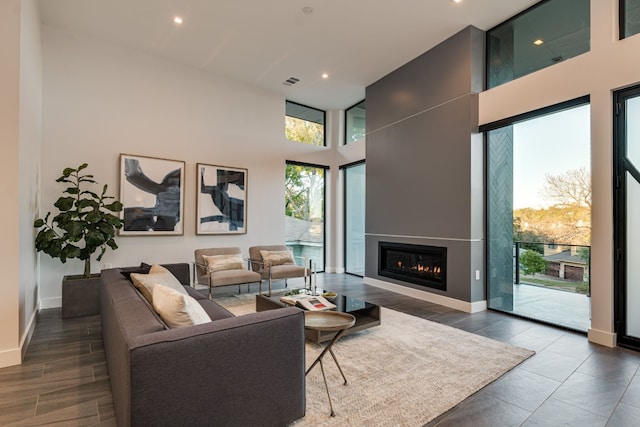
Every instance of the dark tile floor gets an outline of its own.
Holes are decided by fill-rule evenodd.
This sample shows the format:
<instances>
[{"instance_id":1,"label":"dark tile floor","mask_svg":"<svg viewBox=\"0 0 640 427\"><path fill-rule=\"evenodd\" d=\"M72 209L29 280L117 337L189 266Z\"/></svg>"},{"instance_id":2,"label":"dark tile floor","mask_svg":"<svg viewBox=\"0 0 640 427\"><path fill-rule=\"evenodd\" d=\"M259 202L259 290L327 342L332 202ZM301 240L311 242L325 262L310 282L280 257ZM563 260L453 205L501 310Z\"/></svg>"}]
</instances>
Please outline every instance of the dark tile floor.
<instances>
[{"instance_id":1,"label":"dark tile floor","mask_svg":"<svg viewBox=\"0 0 640 427\"><path fill-rule=\"evenodd\" d=\"M357 277L334 274L318 274L318 286L362 298L389 308L534 350L536 355L432 422L427 426L636 426L640 425L640 353L619 349L610 349L589 343L585 336L490 311L468 314L366 285ZM99 316L61 321L59 308L40 312L34 335L22 365L0 369L0 426L62 425L67 426L114 426L115 422L107 372L102 347ZM237 291L236 286L214 290L214 296L230 295ZM250 291L257 291L255 284ZM293 280L289 287L297 285Z\"/></svg>"}]
</instances>

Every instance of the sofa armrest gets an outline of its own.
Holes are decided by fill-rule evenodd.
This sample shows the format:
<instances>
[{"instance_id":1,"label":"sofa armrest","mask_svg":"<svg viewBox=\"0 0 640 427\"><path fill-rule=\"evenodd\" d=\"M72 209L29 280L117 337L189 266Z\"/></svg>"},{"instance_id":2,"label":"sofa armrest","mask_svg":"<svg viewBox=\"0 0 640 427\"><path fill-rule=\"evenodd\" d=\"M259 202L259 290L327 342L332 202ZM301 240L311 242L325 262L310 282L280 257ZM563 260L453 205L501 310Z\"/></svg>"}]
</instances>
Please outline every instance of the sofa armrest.
<instances>
[{"instance_id":1,"label":"sofa armrest","mask_svg":"<svg viewBox=\"0 0 640 427\"><path fill-rule=\"evenodd\" d=\"M305 344L303 312L295 308L287 308L214 321L206 324L149 334L135 338L131 347L131 425L223 425L227 426L268 425L287 425L305 414Z\"/></svg>"}]
</instances>

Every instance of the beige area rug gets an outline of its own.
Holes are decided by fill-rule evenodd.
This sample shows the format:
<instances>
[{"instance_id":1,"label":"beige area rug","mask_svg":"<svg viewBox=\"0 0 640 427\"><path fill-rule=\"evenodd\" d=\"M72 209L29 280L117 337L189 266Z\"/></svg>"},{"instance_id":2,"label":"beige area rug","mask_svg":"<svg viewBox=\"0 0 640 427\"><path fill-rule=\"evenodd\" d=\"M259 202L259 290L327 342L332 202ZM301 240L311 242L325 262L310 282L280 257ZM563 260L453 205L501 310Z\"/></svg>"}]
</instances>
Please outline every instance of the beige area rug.
<instances>
[{"instance_id":1,"label":"beige area rug","mask_svg":"<svg viewBox=\"0 0 640 427\"><path fill-rule=\"evenodd\" d=\"M333 348L349 383L342 385L342 379L330 355L325 356L324 364L336 417L329 417L330 410L319 364L307 376L307 400L306 417L292 424L296 427L313 426L421 426L445 412L531 356L534 352L392 310L383 308L381 325L343 338ZM237 315L244 315L255 311L255 295L245 295L215 300ZM322 346L306 343L306 367L310 365L321 350Z\"/></svg>"}]
</instances>

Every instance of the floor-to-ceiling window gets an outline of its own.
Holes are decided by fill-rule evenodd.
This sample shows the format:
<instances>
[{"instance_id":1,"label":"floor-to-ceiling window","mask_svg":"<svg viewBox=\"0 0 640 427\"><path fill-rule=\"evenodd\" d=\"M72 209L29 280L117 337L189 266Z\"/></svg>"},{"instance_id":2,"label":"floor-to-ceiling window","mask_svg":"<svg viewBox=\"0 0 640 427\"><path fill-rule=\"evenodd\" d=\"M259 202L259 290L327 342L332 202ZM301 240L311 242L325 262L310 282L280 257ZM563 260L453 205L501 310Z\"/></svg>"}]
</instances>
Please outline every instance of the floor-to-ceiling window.
<instances>
[{"instance_id":1,"label":"floor-to-ceiling window","mask_svg":"<svg viewBox=\"0 0 640 427\"><path fill-rule=\"evenodd\" d=\"M344 177L344 238L345 272L351 274L360 276L364 276L365 260L365 190L366 178L365 173L366 167L364 161L342 166Z\"/></svg>"},{"instance_id":2,"label":"floor-to-ceiling window","mask_svg":"<svg viewBox=\"0 0 640 427\"><path fill-rule=\"evenodd\" d=\"M487 130L487 208L488 304L491 308L586 332L590 325L590 249L591 225L590 126L590 108L587 97L576 100L489 126L482 130Z\"/></svg>"},{"instance_id":3,"label":"floor-to-ceiling window","mask_svg":"<svg viewBox=\"0 0 640 427\"><path fill-rule=\"evenodd\" d=\"M616 281L616 317L618 344L640 349L640 311L637 306L640 299L640 234L640 85L616 93L614 102L615 110L615 118L614 151L615 163L614 167L616 191L614 196L615 215Z\"/></svg>"},{"instance_id":4,"label":"floor-to-ceiling window","mask_svg":"<svg viewBox=\"0 0 640 427\"><path fill-rule=\"evenodd\" d=\"M325 183L327 167L320 165L314 165L287 161L286 165L285 198L285 242L293 251L297 259L305 258L312 260L312 267L319 271L324 271L325 247Z\"/></svg>"}]
</instances>

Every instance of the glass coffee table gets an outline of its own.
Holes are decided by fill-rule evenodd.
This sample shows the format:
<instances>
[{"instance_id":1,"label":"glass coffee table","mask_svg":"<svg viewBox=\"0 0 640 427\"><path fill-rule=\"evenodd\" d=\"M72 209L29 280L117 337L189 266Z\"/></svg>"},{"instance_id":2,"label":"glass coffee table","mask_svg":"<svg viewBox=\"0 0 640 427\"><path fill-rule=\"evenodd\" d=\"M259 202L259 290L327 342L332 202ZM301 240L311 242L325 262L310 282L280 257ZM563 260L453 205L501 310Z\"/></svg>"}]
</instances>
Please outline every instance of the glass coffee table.
<instances>
[{"instance_id":1,"label":"glass coffee table","mask_svg":"<svg viewBox=\"0 0 640 427\"><path fill-rule=\"evenodd\" d=\"M379 325L381 321L380 310L380 306L360 299L339 294L329 301L337 306L332 311L352 314L355 318L355 324L344 332L346 335ZM279 299L286 292L277 293L273 292L271 296L260 294L256 295L256 311L262 311L286 307L287 305ZM305 335L308 340L317 343L322 343L330 340L336 335L336 331L318 330L305 328Z\"/></svg>"}]
</instances>

